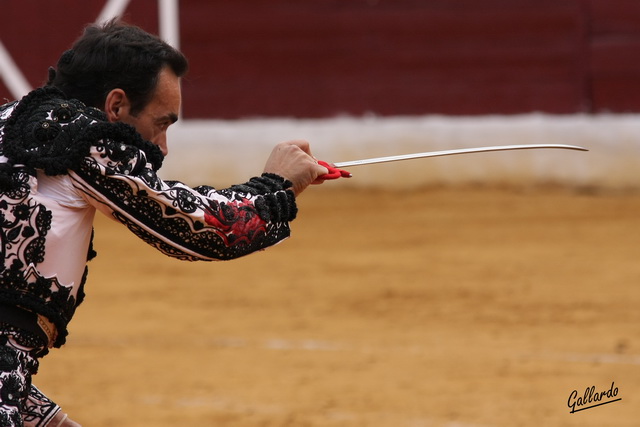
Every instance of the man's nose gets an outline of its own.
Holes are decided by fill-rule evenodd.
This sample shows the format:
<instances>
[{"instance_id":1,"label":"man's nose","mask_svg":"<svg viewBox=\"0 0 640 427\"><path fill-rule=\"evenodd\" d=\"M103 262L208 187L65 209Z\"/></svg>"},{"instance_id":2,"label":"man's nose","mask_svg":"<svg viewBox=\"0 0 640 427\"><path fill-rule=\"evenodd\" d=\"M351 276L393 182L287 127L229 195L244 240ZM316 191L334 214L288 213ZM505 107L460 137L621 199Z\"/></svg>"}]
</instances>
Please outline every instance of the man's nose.
<instances>
[{"instance_id":1,"label":"man's nose","mask_svg":"<svg viewBox=\"0 0 640 427\"><path fill-rule=\"evenodd\" d=\"M154 139L152 142L160 148L164 156L168 156L168 152L167 137L166 132L163 132L158 135Z\"/></svg>"}]
</instances>

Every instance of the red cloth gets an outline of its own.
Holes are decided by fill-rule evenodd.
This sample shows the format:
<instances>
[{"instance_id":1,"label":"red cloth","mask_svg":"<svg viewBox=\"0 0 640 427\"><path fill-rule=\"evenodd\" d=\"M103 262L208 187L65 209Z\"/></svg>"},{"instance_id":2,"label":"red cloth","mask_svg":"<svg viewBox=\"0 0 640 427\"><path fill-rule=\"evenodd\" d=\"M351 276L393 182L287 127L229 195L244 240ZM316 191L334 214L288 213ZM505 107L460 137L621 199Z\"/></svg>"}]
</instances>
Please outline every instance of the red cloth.
<instances>
[{"instance_id":1,"label":"red cloth","mask_svg":"<svg viewBox=\"0 0 640 427\"><path fill-rule=\"evenodd\" d=\"M322 175L317 178L327 180L336 179L342 177L346 178L350 178L352 175L350 172L334 167L324 161L318 160L318 164L325 167L329 170L329 173Z\"/></svg>"}]
</instances>

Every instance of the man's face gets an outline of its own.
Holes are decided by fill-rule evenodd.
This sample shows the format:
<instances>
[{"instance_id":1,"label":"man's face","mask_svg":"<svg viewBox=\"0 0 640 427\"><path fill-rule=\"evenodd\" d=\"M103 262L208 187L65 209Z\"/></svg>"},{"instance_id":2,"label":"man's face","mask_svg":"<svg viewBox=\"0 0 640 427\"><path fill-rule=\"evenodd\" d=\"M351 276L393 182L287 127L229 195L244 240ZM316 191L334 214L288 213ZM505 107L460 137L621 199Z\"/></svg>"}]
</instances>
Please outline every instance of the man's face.
<instances>
[{"instance_id":1,"label":"man's face","mask_svg":"<svg viewBox=\"0 0 640 427\"><path fill-rule=\"evenodd\" d=\"M168 154L167 139L167 128L178 120L178 114L180 110L181 100L180 80L167 66L160 71L157 85L153 96L144 109L134 116L129 114L123 115L120 120L135 127L138 132L145 139L150 141L159 147L165 156Z\"/></svg>"}]
</instances>

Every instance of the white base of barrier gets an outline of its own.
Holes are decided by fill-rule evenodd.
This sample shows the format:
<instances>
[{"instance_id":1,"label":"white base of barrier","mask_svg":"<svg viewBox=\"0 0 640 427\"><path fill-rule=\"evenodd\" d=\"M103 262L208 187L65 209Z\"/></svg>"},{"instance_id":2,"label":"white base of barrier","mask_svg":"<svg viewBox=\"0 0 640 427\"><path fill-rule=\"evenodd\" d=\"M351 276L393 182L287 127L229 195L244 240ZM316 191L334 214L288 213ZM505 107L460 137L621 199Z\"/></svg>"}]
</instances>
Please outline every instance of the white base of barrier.
<instances>
[{"instance_id":1,"label":"white base of barrier","mask_svg":"<svg viewBox=\"0 0 640 427\"><path fill-rule=\"evenodd\" d=\"M529 114L510 116L451 117L447 116L403 117L340 117L328 119L253 119L230 121L204 120L185 120L169 131L170 153L161 172L162 178L179 180L192 185L206 184L221 187L240 182L261 173L264 162L277 142L290 139L305 139L311 142L313 151L317 158L331 162L418 152L480 146L547 143L579 145L588 148L589 152L547 149L473 154L414 160L350 168L355 178L345 181L340 185L389 188L411 188L434 185L526 185L553 184L578 188L627 190L640 188L640 115L562 115Z\"/></svg>"}]
</instances>

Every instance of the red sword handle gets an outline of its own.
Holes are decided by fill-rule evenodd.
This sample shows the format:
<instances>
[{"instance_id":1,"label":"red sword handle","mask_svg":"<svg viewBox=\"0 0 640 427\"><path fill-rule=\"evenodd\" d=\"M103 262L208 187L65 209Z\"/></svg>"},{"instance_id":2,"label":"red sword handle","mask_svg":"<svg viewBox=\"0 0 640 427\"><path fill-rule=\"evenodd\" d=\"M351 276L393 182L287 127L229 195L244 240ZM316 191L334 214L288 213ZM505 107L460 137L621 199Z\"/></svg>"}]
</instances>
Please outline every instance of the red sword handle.
<instances>
[{"instance_id":1,"label":"red sword handle","mask_svg":"<svg viewBox=\"0 0 640 427\"><path fill-rule=\"evenodd\" d=\"M342 177L349 178L353 175L349 172L332 166L326 162L318 159L318 164L325 167L329 170L329 173L325 174L319 176L318 179L325 180L329 180L336 179Z\"/></svg>"}]
</instances>

